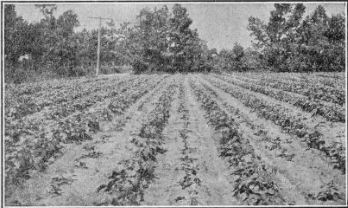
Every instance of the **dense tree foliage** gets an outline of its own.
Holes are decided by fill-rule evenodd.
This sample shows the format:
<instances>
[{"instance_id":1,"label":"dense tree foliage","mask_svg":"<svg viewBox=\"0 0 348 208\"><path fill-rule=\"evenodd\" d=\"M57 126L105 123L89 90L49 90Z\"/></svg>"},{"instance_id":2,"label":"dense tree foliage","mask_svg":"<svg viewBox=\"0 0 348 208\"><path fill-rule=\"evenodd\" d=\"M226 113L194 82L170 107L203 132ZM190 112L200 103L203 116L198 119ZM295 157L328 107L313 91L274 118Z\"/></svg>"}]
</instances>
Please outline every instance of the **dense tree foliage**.
<instances>
[{"instance_id":1,"label":"dense tree foliage","mask_svg":"<svg viewBox=\"0 0 348 208\"><path fill-rule=\"evenodd\" d=\"M260 19L250 16L248 28L255 39L254 45L257 51L261 52L264 60L264 67L273 71L293 71L297 72L312 71L343 71L345 67L344 64L344 17L339 14L328 17L324 8L320 4L312 14L302 18L306 7L302 4L275 4L275 10L272 11L268 23L264 23Z\"/></svg>"},{"instance_id":2,"label":"dense tree foliage","mask_svg":"<svg viewBox=\"0 0 348 208\"><path fill-rule=\"evenodd\" d=\"M173 5L171 10L166 6L152 9L146 8L142 9L136 18L136 23L122 23L117 28L113 22L107 22L101 29L101 53L102 73L115 72L119 70L116 66L130 65L135 73L152 72L205 72L225 70L229 71L268 70L282 72L341 71L345 70L345 17L339 14L329 17L323 7L319 6L310 15L303 17L306 7L302 4L274 4L275 9L271 11L268 23L254 17L249 18L248 29L254 39L253 46L246 49L236 42L232 49L224 49L219 52L215 49L209 49L206 42L200 39L197 30L191 28L192 20L189 16L187 9L178 4ZM29 23L16 14L15 5L6 4L4 10L5 66L6 64L5 81L11 81L20 82L30 75L47 73L59 76L78 76L92 74L96 65L96 55L98 30L86 30L78 31L79 22L77 14L69 10L56 17L57 6L52 4L40 5L36 6L43 16L39 22Z\"/></svg>"},{"instance_id":3,"label":"dense tree foliage","mask_svg":"<svg viewBox=\"0 0 348 208\"><path fill-rule=\"evenodd\" d=\"M190 27L192 20L190 19L186 9L179 4L174 5L171 14L168 8L164 6L158 9L151 10L147 8L143 9L137 17L137 24L133 26L125 25L119 32L120 36L124 37L122 45L123 51L130 61L135 71L139 73L146 71L179 72L210 71L211 67L208 62L210 59L210 54L205 42L199 38L197 30L192 30Z\"/></svg>"},{"instance_id":4,"label":"dense tree foliage","mask_svg":"<svg viewBox=\"0 0 348 208\"><path fill-rule=\"evenodd\" d=\"M180 5L175 4L170 12L167 6L151 10L147 8L141 10L137 17L137 23L132 25L128 23L122 23L118 29L111 21L101 28L101 53L102 73L107 66L131 65L136 73L149 72L179 72L210 71L213 67L212 63L214 50L209 50L206 43L199 38L197 30L190 29L192 22L186 9ZM44 17L38 23L28 23L17 16L14 5L6 5L5 12L5 46L6 62L8 74L23 77L21 72L35 71L40 73L48 72L63 76L78 76L90 73L96 65L97 30L87 31L88 30L75 31L79 23L77 15L71 10L65 12L58 17L54 15L57 8L56 4L36 5ZM29 66L22 66L23 62L18 58L29 54Z\"/></svg>"},{"instance_id":5,"label":"dense tree foliage","mask_svg":"<svg viewBox=\"0 0 348 208\"><path fill-rule=\"evenodd\" d=\"M4 47L6 56L5 59L8 62L12 63L16 63L20 56L22 54L30 48L32 48L29 46L30 42L29 39L22 35L24 31L27 31L31 29L28 25L27 22L24 21L22 17L18 17L16 13L14 5L6 5L4 10L5 14L4 17L4 22L5 26L4 31L5 46Z\"/></svg>"},{"instance_id":6,"label":"dense tree foliage","mask_svg":"<svg viewBox=\"0 0 348 208\"><path fill-rule=\"evenodd\" d=\"M38 23L28 23L23 21L22 17L18 17L16 13L13 5L5 5L5 31L5 56L6 54L5 62L7 69L7 78L12 79L17 79L36 71L40 73L46 72L50 73L53 72L58 75L71 76L76 76L76 67L79 63L79 59L78 54L79 50L79 46L74 29L79 23L77 16L74 12L70 10L65 12L57 18L53 15L57 7L54 5L37 5L44 17ZM24 56L26 59L19 59Z\"/></svg>"}]
</instances>

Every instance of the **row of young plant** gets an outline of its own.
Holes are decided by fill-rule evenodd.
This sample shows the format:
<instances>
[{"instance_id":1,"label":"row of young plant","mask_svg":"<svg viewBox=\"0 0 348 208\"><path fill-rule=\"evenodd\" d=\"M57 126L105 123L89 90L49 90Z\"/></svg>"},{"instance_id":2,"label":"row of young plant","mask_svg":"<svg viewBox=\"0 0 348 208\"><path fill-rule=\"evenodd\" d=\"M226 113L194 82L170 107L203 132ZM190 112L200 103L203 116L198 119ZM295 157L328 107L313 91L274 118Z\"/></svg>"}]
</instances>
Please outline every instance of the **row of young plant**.
<instances>
[{"instance_id":1,"label":"row of young plant","mask_svg":"<svg viewBox=\"0 0 348 208\"><path fill-rule=\"evenodd\" d=\"M146 109L146 104L152 101L154 96L158 95L159 94L159 90L164 89L168 86L168 83L170 83L172 79L166 77L170 77L168 75L164 75L163 80L164 81L158 82L158 83L156 87L154 88L153 89L143 101L138 105L137 110L138 111L142 112L143 111ZM156 78L154 79L158 79L160 78ZM153 74L152 76L154 76Z\"/></svg>"},{"instance_id":2,"label":"row of young plant","mask_svg":"<svg viewBox=\"0 0 348 208\"><path fill-rule=\"evenodd\" d=\"M197 197L198 191L196 187L201 185L201 179L197 175L198 169L194 163L195 158L192 158L190 151L190 145L188 139L188 135L189 131L188 128L190 124L189 117L189 111L187 108L185 93L183 82L181 82L178 99L179 99L179 106L177 112L180 117L181 121L183 121L182 127L179 131L179 135L184 145L183 149L181 151L182 155L181 159L182 163L182 167L185 173L184 177L179 181L179 183L183 190L187 190L190 197L188 200L189 205L198 205ZM186 199L182 196L180 196L175 199L177 201Z\"/></svg>"},{"instance_id":3,"label":"row of young plant","mask_svg":"<svg viewBox=\"0 0 348 208\"><path fill-rule=\"evenodd\" d=\"M236 117L239 123L245 122L251 129L249 130L254 131L254 136L259 136L262 141L266 143L265 148L271 150L277 150L281 153L276 156L283 158L288 161L292 161L295 154L288 153L288 152L281 143L279 137L272 137L267 134L267 130L257 125L251 120L243 118L243 114L240 114L239 109L231 105L226 102L222 102L221 105ZM318 200L323 202L328 201L336 201L344 202L345 197L342 191L342 189L338 189L337 184L334 184L332 180L331 182L321 185L320 190L315 190L318 192L315 194L311 192L305 194L307 200L312 201L318 201ZM205 83L201 83L205 90L210 95L215 99L222 101L223 100L210 86ZM316 203L318 202L313 202Z\"/></svg>"},{"instance_id":4,"label":"row of young plant","mask_svg":"<svg viewBox=\"0 0 348 208\"><path fill-rule=\"evenodd\" d=\"M55 158L59 156L64 143L79 142L92 139L92 135L100 129L99 122L106 120L111 120L114 115L108 108L107 102L101 102L96 104L91 108L76 112L62 119L47 121L44 119L39 119L40 122L34 124L30 123L22 123L17 126L12 126L22 134L7 135L5 138L6 154L5 166L6 178L6 183L11 184L19 184L30 177L30 172L33 170L41 171L45 169L49 163L53 162ZM154 80L151 82L138 82L128 83L125 91L122 92L122 96L115 97L113 101L113 107L123 109L123 113L128 107L154 87L160 80ZM122 113L119 111L118 115Z\"/></svg>"},{"instance_id":5,"label":"row of young plant","mask_svg":"<svg viewBox=\"0 0 348 208\"><path fill-rule=\"evenodd\" d=\"M110 90L106 89L107 94L98 95L94 94L91 94L96 96L88 96L73 100L64 104L58 104L54 106L49 107L39 113L32 116L22 118L18 120L5 117L5 136L10 139L10 142L16 143L24 137L36 135L40 132L44 132L44 127L49 126L54 129L57 129L57 126L61 126L72 118L79 116L79 114L88 112L88 108L105 99L109 97L117 95L120 88L124 90L135 89L141 84L147 85L144 79L140 79L133 82L129 82L125 81L115 85L119 87L118 89L114 87ZM81 120L75 123L80 124ZM64 119L68 117L68 119Z\"/></svg>"},{"instance_id":6,"label":"row of young plant","mask_svg":"<svg viewBox=\"0 0 348 208\"><path fill-rule=\"evenodd\" d=\"M126 83L124 88L117 89L119 90L113 93L111 100L106 100L102 99L98 100L98 104L89 109L84 110L79 113L74 114L66 119L63 119L61 123L59 132L65 132L66 136L64 141L78 141L84 138L85 133L79 130L86 130L87 134L89 132L95 133L94 129L99 130L99 123L102 121L111 121L114 117L123 115L128 108L138 100L154 88L157 84L163 80L163 77L156 80L152 79L153 80L139 78L132 82ZM90 129L93 131L88 131Z\"/></svg>"},{"instance_id":7,"label":"row of young plant","mask_svg":"<svg viewBox=\"0 0 348 208\"><path fill-rule=\"evenodd\" d=\"M53 79L36 82L31 82L19 84L11 84L5 83L5 91L7 91L17 96L28 95L34 95L42 93L45 93L42 91L62 89L61 88L73 85L81 85L89 83L103 80L107 80L108 78L103 77L95 78L89 78L85 77L87 78L69 79Z\"/></svg>"},{"instance_id":8,"label":"row of young plant","mask_svg":"<svg viewBox=\"0 0 348 208\"><path fill-rule=\"evenodd\" d=\"M258 98L242 90L236 86L232 87L212 79L206 79L215 86L239 100L246 106L251 108L259 116L266 119L270 120L277 125L279 125L282 129L291 134L295 135L299 138L310 148L316 149L324 153L328 157L329 157L334 165L334 167L342 171L342 173L345 173L345 149L341 143L335 142L330 142L326 141L322 133L315 129L311 128L300 118L293 116L290 109L288 109L280 105L272 104L260 98Z\"/></svg>"},{"instance_id":9,"label":"row of young plant","mask_svg":"<svg viewBox=\"0 0 348 208\"><path fill-rule=\"evenodd\" d=\"M326 86L337 89L344 90L344 83L345 77L344 72L340 72L336 73L332 72L331 73L323 72L315 72L317 73L309 74L294 73L286 74L280 74L277 76L273 75L270 77L278 77L278 79L282 79L289 80L297 82L303 82L310 83L316 85Z\"/></svg>"},{"instance_id":10,"label":"row of young plant","mask_svg":"<svg viewBox=\"0 0 348 208\"><path fill-rule=\"evenodd\" d=\"M284 204L285 202L280 193L276 183L274 182L272 174L267 168L265 164L260 157L256 155L254 150L248 139L245 139L239 130L239 124L232 118L227 115L225 111L222 110L214 99L201 87L191 82L190 85L195 95L205 112L205 116L209 123L219 134L220 147L219 148L220 156L227 160L233 173L231 173L234 188L233 195L237 197L242 203L252 205Z\"/></svg>"},{"instance_id":11,"label":"row of young plant","mask_svg":"<svg viewBox=\"0 0 348 208\"><path fill-rule=\"evenodd\" d=\"M136 78L126 79L116 83L107 85L104 85L100 87L98 86L99 89L89 94L84 97L76 98L72 100L53 107L53 113L50 112L50 116L54 118L52 119L59 118L63 118L76 112L81 111L90 107L94 105L95 103L108 101L108 99L117 100L118 96L124 92L131 91L140 85L146 89L147 86L153 84L153 80L148 78L142 77L140 78Z\"/></svg>"},{"instance_id":12,"label":"row of young plant","mask_svg":"<svg viewBox=\"0 0 348 208\"><path fill-rule=\"evenodd\" d=\"M345 72L333 72L329 73L325 72L316 72L318 73L313 73L314 76L319 77L329 78L340 79L345 79L344 74L345 76Z\"/></svg>"},{"instance_id":13,"label":"row of young plant","mask_svg":"<svg viewBox=\"0 0 348 208\"><path fill-rule=\"evenodd\" d=\"M331 73L324 72L322 73L319 72L310 74L296 73L272 73L254 74L250 73L246 75L246 76L250 78L261 79L271 79L281 81L291 81L297 83L306 83L310 84L308 86L318 85L318 86L338 89L344 91L344 84L345 77L344 72L339 73L335 73L331 72Z\"/></svg>"},{"instance_id":14,"label":"row of young plant","mask_svg":"<svg viewBox=\"0 0 348 208\"><path fill-rule=\"evenodd\" d=\"M316 79L318 83L319 82L327 86L340 89L344 91L345 89L345 73L340 73L331 75L330 73L317 73L319 74L315 74L315 81ZM305 76L304 81L307 81L306 77Z\"/></svg>"},{"instance_id":15,"label":"row of young plant","mask_svg":"<svg viewBox=\"0 0 348 208\"><path fill-rule=\"evenodd\" d=\"M169 79L167 79L168 75L161 75L159 76L155 76L151 79L151 83L144 82L140 85L135 86L131 88L137 92L135 93L123 93L128 90L124 90L118 94L115 98L110 101L107 106L107 110L103 109L103 114L110 122L113 117L109 115L116 115L120 116L123 115L124 111L130 107L134 103L146 94L147 94L146 99L142 100L138 107L138 111L140 110L139 108L149 102L158 91L161 87L165 87ZM126 119L120 118L122 119L117 120L117 124L113 126L113 130L121 130L122 128L130 117L126 117Z\"/></svg>"},{"instance_id":16,"label":"row of young plant","mask_svg":"<svg viewBox=\"0 0 348 208\"><path fill-rule=\"evenodd\" d=\"M285 91L297 93L308 97L311 99L320 100L333 103L342 106L345 104L345 93L344 89L342 89L326 86L322 84L316 83L312 83L307 81L291 80L291 76L282 78L271 76L270 74L271 78L265 75L260 77L258 77L238 76L238 80L239 79L246 82L251 82L251 83L263 86L268 86L273 88L280 89Z\"/></svg>"},{"instance_id":17,"label":"row of young plant","mask_svg":"<svg viewBox=\"0 0 348 208\"><path fill-rule=\"evenodd\" d=\"M311 76L312 75L307 76L304 74L301 75L297 74L293 76L297 76L296 77L303 82L318 83L322 85L327 86L333 88L339 89L344 91L345 87L345 73L343 72L341 73L315 73Z\"/></svg>"},{"instance_id":18,"label":"row of young plant","mask_svg":"<svg viewBox=\"0 0 348 208\"><path fill-rule=\"evenodd\" d=\"M261 93L274 98L281 101L286 102L300 108L304 111L310 112L314 115L319 115L323 117L329 121L336 122L345 122L345 110L340 106L325 102L321 102L320 100L312 99L308 97L293 93L289 93L285 91L260 85L255 84L248 82L240 81L231 77L222 76L216 75L216 77L230 83L255 92Z\"/></svg>"},{"instance_id":19,"label":"row of young plant","mask_svg":"<svg viewBox=\"0 0 348 208\"><path fill-rule=\"evenodd\" d=\"M51 122L57 122L69 116L83 112L87 110L92 106L100 102L104 102L114 97L123 91L134 89L141 84L145 86L151 83L151 80L144 78L138 78L138 79L122 81L107 87L103 92L97 93L93 93L88 96L85 96L80 98L67 101L64 103L50 106L39 112L19 119L13 119L13 117L5 117L6 124L5 125L5 136L12 137L16 141L21 134L32 134L29 132L35 131L40 128L44 120L47 126Z\"/></svg>"},{"instance_id":20,"label":"row of young plant","mask_svg":"<svg viewBox=\"0 0 348 208\"><path fill-rule=\"evenodd\" d=\"M46 107L51 107L62 106L62 108L72 107L75 103L80 105L84 98L94 94L96 96L106 96L108 92L113 90L128 81L132 81L133 80L128 78L122 81L118 77L117 79L103 80L97 80L92 83L81 83L81 81L75 81L63 82L57 86L53 89L49 87L49 83L46 89L36 93L20 95L17 93L10 91L6 91L5 102L5 114L7 118L12 120L19 119L31 114L38 112L42 110ZM26 84L21 87L26 88ZM44 85L47 83L41 83Z\"/></svg>"},{"instance_id":21,"label":"row of young plant","mask_svg":"<svg viewBox=\"0 0 348 208\"><path fill-rule=\"evenodd\" d=\"M162 93L158 100L154 109L147 115L146 120L136 134L136 135L130 138L130 142L135 146L132 158L126 159L118 163L119 168L113 171L109 177L109 181L105 184L100 185L97 190L99 192L103 191L112 195L113 199L102 203L102 205L140 205L144 198L144 192L155 178L154 172L156 167L157 159L158 154L162 154L166 152L162 145L164 141L162 133L167 123L169 116L169 111L173 100L177 90L177 85L171 84Z\"/></svg>"}]
</instances>

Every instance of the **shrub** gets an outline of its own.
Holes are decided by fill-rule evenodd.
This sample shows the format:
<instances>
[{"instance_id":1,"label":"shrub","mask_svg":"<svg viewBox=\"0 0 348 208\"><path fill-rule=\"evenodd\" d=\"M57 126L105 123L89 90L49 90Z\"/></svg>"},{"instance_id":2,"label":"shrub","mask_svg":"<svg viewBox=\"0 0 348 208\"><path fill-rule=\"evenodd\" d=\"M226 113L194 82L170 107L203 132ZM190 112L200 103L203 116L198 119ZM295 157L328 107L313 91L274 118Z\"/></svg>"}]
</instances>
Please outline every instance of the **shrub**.
<instances>
[{"instance_id":1,"label":"shrub","mask_svg":"<svg viewBox=\"0 0 348 208\"><path fill-rule=\"evenodd\" d=\"M139 74L144 72L148 69L148 65L146 63L139 59L135 59L133 63L131 64L133 68L133 72L136 74Z\"/></svg>"}]
</instances>

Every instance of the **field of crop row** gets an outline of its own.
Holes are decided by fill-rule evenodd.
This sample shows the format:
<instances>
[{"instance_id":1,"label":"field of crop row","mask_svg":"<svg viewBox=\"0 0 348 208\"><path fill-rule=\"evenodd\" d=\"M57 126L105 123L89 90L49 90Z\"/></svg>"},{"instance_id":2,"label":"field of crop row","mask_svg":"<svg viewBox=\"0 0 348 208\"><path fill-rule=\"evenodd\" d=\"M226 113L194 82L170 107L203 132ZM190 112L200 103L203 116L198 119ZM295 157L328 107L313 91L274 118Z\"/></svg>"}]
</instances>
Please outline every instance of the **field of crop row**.
<instances>
[{"instance_id":1,"label":"field of crop row","mask_svg":"<svg viewBox=\"0 0 348 208\"><path fill-rule=\"evenodd\" d=\"M236 73L228 74L121 75L53 81L31 84L5 85L5 205L241 205L338 205L346 203L346 115L345 81L343 73L298 74L294 73L279 74Z\"/></svg>"}]
</instances>

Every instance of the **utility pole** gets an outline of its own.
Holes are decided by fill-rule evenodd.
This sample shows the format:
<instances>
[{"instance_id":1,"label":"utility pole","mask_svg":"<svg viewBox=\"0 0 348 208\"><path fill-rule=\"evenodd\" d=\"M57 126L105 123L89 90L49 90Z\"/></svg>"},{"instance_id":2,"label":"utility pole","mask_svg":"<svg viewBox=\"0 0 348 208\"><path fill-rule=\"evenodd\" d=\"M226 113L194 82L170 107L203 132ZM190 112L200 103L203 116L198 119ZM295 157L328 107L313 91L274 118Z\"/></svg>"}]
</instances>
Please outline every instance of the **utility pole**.
<instances>
[{"instance_id":1,"label":"utility pole","mask_svg":"<svg viewBox=\"0 0 348 208\"><path fill-rule=\"evenodd\" d=\"M100 51L101 45L100 47L101 43L100 45L101 39L101 28L102 20L113 20L110 18L103 18L99 16L100 17L88 17L94 19L98 19L99 21L98 34L98 38L97 55L97 61L96 72L96 76L98 76L100 69Z\"/></svg>"}]
</instances>

